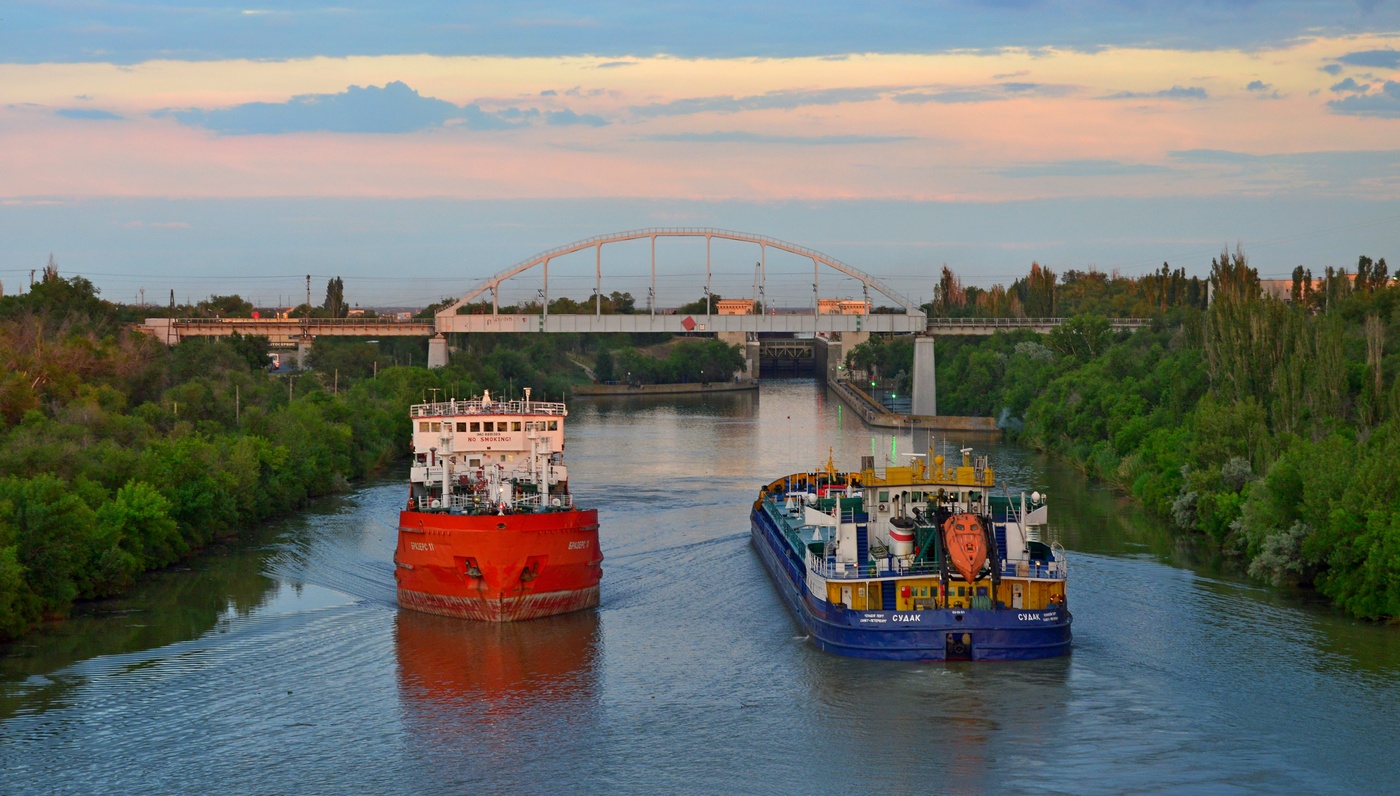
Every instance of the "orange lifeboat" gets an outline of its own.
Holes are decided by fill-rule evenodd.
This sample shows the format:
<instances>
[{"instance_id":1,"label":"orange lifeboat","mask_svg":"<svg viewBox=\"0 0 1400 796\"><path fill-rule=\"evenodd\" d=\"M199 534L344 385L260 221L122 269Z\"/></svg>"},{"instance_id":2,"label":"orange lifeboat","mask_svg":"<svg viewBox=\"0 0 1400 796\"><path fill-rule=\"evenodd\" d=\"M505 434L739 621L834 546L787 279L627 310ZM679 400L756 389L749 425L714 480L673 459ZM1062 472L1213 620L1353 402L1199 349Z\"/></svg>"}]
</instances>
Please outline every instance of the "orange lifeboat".
<instances>
[{"instance_id":1,"label":"orange lifeboat","mask_svg":"<svg viewBox=\"0 0 1400 796\"><path fill-rule=\"evenodd\" d=\"M945 543L949 558L955 569L967 582L972 583L987 560L987 552L985 531L980 521L976 515L964 513L955 515L946 520L943 527Z\"/></svg>"}]
</instances>

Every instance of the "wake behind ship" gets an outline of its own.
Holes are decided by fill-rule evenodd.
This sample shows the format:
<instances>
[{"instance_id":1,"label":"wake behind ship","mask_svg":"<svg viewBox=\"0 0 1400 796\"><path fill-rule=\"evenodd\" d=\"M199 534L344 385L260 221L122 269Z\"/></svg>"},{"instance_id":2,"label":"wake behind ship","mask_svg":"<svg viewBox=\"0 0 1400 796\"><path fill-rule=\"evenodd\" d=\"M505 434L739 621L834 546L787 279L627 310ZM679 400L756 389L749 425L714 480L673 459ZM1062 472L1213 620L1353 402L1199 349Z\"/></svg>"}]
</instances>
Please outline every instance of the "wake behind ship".
<instances>
[{"instance_id":1,"label":"wake behind ship","mask_svg":"<svg viewBox=\"0 0 1400 796\"><path fill-rule=\"evenodd\" d=\"M565 403L532 401L528 387L523 400L493 401L488 391L478 398L414 405L410 411L413 427L413 460L407 506L400 516L395 571L399 606L434 614L496 622L531 619L598 606L602 556L599 548L597 510L576 508L568 488L567 468L563 465Z\"/></svg>"},{"instance_id":2,"label":"wake behind ship","mask_svg":"<svg viewBox=\"0 0 1400 796\"><path fill-rule=\"evenodd\" d=\"M781 477L763 488L751 512L752 541L787 605L818 647L829 652L857 657L905 660L1015 660L1059 656L1069 653L1072 619L1066 603L1067 562L1063 548L1040 540L1047 510L1039 493L1013 501L1006 490L994 495L995 477L985 458L963 449L961 466L944 467L944 456L915 457L910 466L875 470L874 457L862 457L860 471L839 473L830 457L824 469Z\"/></svg>"}]
</instances>

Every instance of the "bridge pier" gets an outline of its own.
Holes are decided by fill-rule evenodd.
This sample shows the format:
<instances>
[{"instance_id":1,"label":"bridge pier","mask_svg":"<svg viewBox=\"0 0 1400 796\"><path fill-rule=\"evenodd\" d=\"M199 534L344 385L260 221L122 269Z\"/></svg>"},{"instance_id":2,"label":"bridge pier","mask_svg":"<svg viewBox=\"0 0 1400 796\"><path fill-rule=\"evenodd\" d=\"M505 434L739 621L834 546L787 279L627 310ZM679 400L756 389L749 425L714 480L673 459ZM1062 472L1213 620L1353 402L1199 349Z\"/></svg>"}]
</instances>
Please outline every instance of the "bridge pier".
<instances>
[{"instance_id":1,"label":"bridge pier","mask_svg":"<svg viewBox=\"0 0 1400 796\"><path fill-rule=\"evenodd\" d=\"M761 348L761 344L756 340L746 342L744 346L746 375L749 379L756 380L760 379Z\"/></svg>"},{"instance_id":2,"label":"bridge pier","mask_svg":"<svg viewBox=\"0 0 1400 796\"><path fill-rule=\"evenodd\" d=\"M745 376L750 379L758 379L760 370L760 347L758 341L748 341L749 334L745 332L717 332L717 338L728 345L740 347L745 359Z\"/></svg>"},{"instance_id":3,"label":"bridge pier","mask_svg":"<svg viewBox=\"0 0 1400 796\"><path fill-rule=\"evenodd\" d=\"M307 338L302 338L298 340L296 347L296 363L298 369L303 370L308 369L308 361L312 346L312 341Z\"/></svg>"},{"instance_id":4,"label":"bridge pier","mask_svg":"<svg viewBox=\"0 0 1400 796\"><path fill-rule=\"evenodd\" d=\"M912 381L913 387L911 414L918 415L937 416L936 389L936 363L934 347L934 338L927 336L916 336L915 341Z\"/></svg>"},{"instance_id":5,"label":"bridge pier","mask_svg":"<svg viewBox=\"0 0 1400 796\"><path fill-rule=\"evenodd\" d=\"M832 383L843 379L842 372L846 356L857 346L869 339L871 333L862 331L844 331L839 333L839 340L832 335L825 336L819 335L814 339L814 348L813 352L816 376L825 383Z\"/></svg>"},{"instance_id":6,"label":"bridge pier","mask_svg":"<svg viewBox=\"0 0 1400 796\"><path fill-rule=\"evenodd\" d=\"M844 360L844 352L842 342L818 334L813 341L814 374L824 384L834 383L839 379L840 367Z\"/></svg>"},{"instance_id":7,"label":"bridge pier","mask_svg":"<svg viewBox=\"0 0 1400 796\"><path fill-rule=\"evenodd\" d=\"M449 350L446 336L440 332L429 339L428 344L427 364L428 368L433 369L444 367L449 363Z\"/></svg>"}]
</instances>

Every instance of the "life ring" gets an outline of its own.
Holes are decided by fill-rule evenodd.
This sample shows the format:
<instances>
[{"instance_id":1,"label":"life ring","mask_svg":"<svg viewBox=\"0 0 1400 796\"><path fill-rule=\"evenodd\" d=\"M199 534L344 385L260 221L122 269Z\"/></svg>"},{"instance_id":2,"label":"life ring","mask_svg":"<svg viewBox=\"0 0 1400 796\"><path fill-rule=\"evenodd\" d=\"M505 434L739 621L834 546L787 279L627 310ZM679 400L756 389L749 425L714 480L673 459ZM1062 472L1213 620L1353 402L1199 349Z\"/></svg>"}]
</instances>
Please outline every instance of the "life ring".
<instances>
[{"instance_id":1,"label":"life ring","mask_svg":"<svg viewBox=\"0 0 1400 796\"><path fill-rule=\"evenodd\" d=\"M407 504L407 510L412 511L415 507L415 501L411 498L409 498Z\"/></svg>"}]
</instances>

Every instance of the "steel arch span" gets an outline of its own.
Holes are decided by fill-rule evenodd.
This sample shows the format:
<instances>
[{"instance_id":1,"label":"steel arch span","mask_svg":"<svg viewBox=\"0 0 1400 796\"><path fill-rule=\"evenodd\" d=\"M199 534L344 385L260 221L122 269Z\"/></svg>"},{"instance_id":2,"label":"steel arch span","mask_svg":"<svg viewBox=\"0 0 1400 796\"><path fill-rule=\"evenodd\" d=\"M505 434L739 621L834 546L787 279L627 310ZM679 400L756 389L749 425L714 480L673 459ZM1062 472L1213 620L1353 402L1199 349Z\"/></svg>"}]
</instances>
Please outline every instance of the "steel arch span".
<instances>
[{"instance_id":1,"label":"steel arch span","mask_svg":"<svg viewBox=\"0 0 1400 796\"><path fill-rule=\"evenodd\" d=\"M518 263L482 281L455 302L438 312L439 328L449 327L459 308L490 291L492 295L493 315L498 311L499 288L502 282L535 267L543 267L546 304L548 297L548 265L552 259L591 248L597 249L597 276L601 286L601 248L604 244L645 239L650 239L652 246L652 280L655 284L655 240L660 237L678 237L705 238L707 246L707 294L709 289L709 241L715 238L756 244L761 247L764 267L766 268L766 249L770 247L812 260L815 274L819 266L824 265L862 282L867 289L873 289L904 309L907 316L923 317L922 309L906 296L894 290L877 278L835 258L813 249L764 235L713 228L680 228L658 227L598 235L545 251Z\"/></svg>"}]
</instances>

